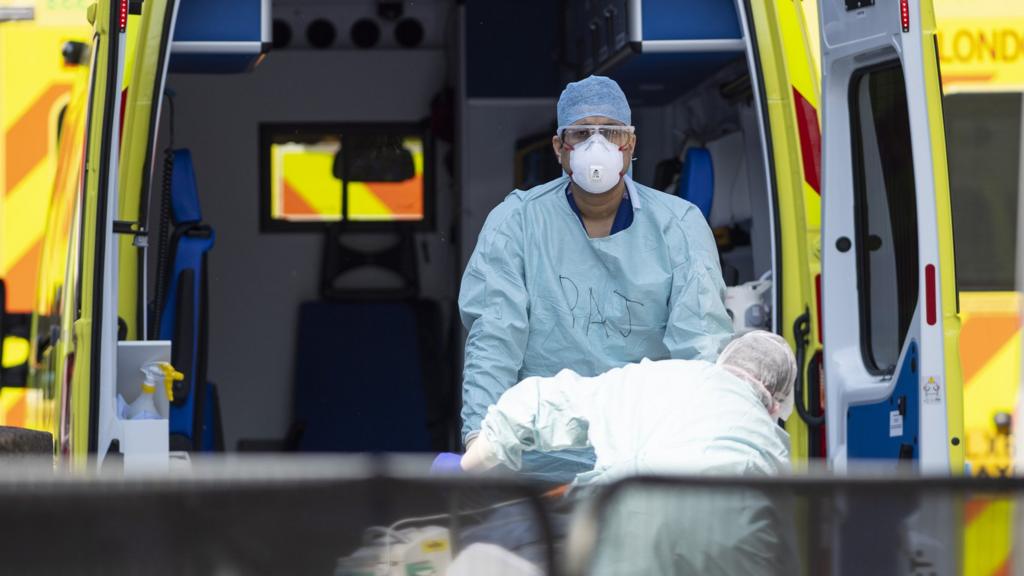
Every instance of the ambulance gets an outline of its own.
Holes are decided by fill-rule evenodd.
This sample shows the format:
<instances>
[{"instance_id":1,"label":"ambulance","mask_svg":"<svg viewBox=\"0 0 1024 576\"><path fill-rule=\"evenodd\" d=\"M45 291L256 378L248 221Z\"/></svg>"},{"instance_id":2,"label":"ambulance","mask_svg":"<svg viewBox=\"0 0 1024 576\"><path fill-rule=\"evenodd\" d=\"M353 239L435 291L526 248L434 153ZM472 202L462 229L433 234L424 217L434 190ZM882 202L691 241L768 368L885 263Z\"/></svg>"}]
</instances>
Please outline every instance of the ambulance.
<instances>
[{"instance_id":1,"label":"ambulance","mask_svg":"<svg viewBox=\"0 0 1024 576\"><path fill-rule=\"evenodd\" d=\"M554 104L563 83L594 73L614 77L631 99L640 143L633 177L697 204L715 231L737 326L770 328L788 338L801 362L796 412L787 424L799 463L822 458L839 471L860 460L909 463L931 473L960 474L964 469L963 403L953 239L934 10L930 0L823 0L820 7L821 83L815 65L801 2L793 0L584 1L357 2L269 1L99 0L84 10L92 38L82 60L88 76L65 113L32 330L30 385L43 396L36 416L52 434L58 459L74 467L102 466L113 458L146 462L147 446L185 450L434 451L457 449L462 336L456 305L458 281L487 213L510 189L542 182L558 169L549 156ZM133 425L122 408L139 398L140 369L156 362L184 375L155 388L161 423ZM612 322L628 312L594 295L594 305Z\"/></svg>"},{"instance_id":2,"label":"ambulance","mask_svg":"<svg viewBox=\"0 0 1024 576\"><path fill-rule=\"evenodd\" d=\"M30 404L37 399L25 385L29 347L29 331L52 185L58 162L57 154L60 122L68 106L73 85L84 82L83 68L75 65L73 51L88 39L88 28L82 17L86 2L20 2L0 1L0 114L3 136L0 140L0 276L6 309L0 386L0 425L39 427L40 423L30 421ZM25 58L26 54L39 55L35 58Z\"/></svg>"},{"instance_id":3,"label":"ambulance","mask_svg":"<svg viewBox=\"0 0 1024 576\"><path fill-rule=\"evenodd\" d=\"M945 96L944 101L949 158L950 188L957 242L959 298L962 321L961 355L964 383L966 457L972 474L983 476L1005 476L1012 470L1013 416L1020 371L1019 295L1015 290L1015 237L1017 226L1015 204L1021 184L1022 108L1024 81L1024 6L1017 2L995 0L979 3L946 0L936 3L939 27L939 50Z\"/></svg>"},{"instance_id":4,"label":"ambulance","mask_svg":"<svg viewBox=\"0 0 1024 576\"><path fill-rule=\"evenodd\" d=\"M965 453L970 473L979 476L1005 476L1012 468L1012 417L1019 374L1019 298L1014 288L1016 211L1021 161L1021 95L1024 91L1024 4L1010 0L935 0L937 27L936 42L942 79L945 125L957 260L958 309L963 323L960 346L964 385ZM806 19L817 19L817 2L802 2Z\"/></svg>"}]
</instances>

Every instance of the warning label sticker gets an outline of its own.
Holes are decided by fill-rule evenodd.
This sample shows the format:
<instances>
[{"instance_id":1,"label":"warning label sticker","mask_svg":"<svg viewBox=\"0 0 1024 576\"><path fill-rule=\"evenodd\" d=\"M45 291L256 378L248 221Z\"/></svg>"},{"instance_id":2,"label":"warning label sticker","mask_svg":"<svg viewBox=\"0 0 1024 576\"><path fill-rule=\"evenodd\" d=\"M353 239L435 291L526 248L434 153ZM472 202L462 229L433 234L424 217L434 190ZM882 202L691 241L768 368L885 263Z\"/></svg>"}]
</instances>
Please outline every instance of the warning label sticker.
<instances>
[{"instance_id":1,"label":"warning label sticker","mask_svg":"<svg viewBox=\"0 0 1024 576\"><path fill-rule=\"evenodd\" d=\"M939 404L942 400L941 387L941 381L935 376L926 378L923 388L923 400L924 404L929 405Z\"/></svg>"},{"instance_id":2,"label":"warning label sticker","mask_svg":"<svg viewBox=\"0 0 1024 576\"><path fill-rule=\"evenodd\" d=\"M890 411L889 426L889 437L898 437L903 435L903 417L899 412L894 410L895 411Z\"/></svg>"}]
</instances>

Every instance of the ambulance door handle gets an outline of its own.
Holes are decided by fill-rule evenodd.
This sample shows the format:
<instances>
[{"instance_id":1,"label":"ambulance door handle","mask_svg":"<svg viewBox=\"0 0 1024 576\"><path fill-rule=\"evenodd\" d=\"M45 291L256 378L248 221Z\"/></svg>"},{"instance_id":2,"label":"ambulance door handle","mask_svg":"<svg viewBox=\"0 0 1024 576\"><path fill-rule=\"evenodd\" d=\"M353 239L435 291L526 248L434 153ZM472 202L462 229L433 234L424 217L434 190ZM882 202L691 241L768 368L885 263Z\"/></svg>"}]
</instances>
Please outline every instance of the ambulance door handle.
<instances>
[{"instance_id":1,"label":"ambulance door handle","mask_svg":"<svg viewBox=\"0 0 1024 576\"><path fill-rule=\"evenodd\" d=\"M804 396L807 346L809 345L810 323L809 309L805 309L804 313L795 320L793 326L793 334L796 347L796 355L797 372L794 387L794 402L800 418L811 428L820 427L824 422L824 414L816 416L806 407Z\"/></svg>"}]
</instances>

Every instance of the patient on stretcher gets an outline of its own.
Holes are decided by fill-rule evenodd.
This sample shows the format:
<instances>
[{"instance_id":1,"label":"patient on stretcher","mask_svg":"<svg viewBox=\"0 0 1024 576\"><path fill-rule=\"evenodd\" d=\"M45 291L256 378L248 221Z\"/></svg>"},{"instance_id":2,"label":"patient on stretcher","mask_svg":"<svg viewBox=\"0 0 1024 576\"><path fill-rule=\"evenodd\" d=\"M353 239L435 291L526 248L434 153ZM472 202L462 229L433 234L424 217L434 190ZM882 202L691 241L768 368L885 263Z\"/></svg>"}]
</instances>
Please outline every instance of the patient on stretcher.
<instances>
[{"instance_id":1,"label":"patient on stretcher","mask_svg":"<svg viewBox=\"0 0 1024 576\"><path fill-rule=\"evenodd\" d=\"M775 475L789 470L789 437L778 421L790 417L797 366L792 352L781 336L756 330L739 337L727 346L716 363L676 360L639 362L588 379L566 370L550 378L529 378L505 392L484 418L481 432L460 462L465 471L483 471L500 466L518 470L524 452L593 447L597 457L595 468L576 477L572 499L587 498L587 491L578 488L638 475ZM754 490L708 488L681 490L670 487L634 487L620 492L602 517L597 555L591 567L594 574L789 574L795 571L789 505ZM461 571L466 557L458 557L449 574L471 573ZM515 554L515 547L486 550L490 555ZM476 548L474 557L488 555Z\"/></svg>"},{"instance_id":2,"label":"patient on stretcher","mask_svg":"<svg viewBox=\"0 0 1024 576\"><path fill-rule=\"evenodd\" d=\"M793 388L797 367L792 351L780 336L757 330L737 338L726 347L716 363L683 360L641 361L588 379L566 369L551 378L529 378L506 391L485 417L479 437L470 445L460 464L467 471L482 471L501 465L518 470L525 451L549 451L593 446L597 459L594 470L576 476L575 485L585 485L638 474L748 474L769 475L788 470L789 438L777 420L789 418L793 404Z\"/></svg>"}]
</instances>

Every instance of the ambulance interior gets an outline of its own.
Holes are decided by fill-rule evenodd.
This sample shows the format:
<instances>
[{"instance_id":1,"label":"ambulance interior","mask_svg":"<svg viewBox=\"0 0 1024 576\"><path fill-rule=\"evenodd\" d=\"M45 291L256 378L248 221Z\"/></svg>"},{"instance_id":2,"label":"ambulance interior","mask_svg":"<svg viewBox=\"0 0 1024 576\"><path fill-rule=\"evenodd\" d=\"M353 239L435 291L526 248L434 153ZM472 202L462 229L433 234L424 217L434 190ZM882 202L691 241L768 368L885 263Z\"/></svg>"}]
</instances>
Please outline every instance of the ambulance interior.
<instances>
[{"instance_id":1,"label":"ambulance interior","mask_svg":"<svg viewBox=\"0 0 1024 576\"><path fill-rule=\"evenodd\" d=\"M407 452L458 449L463 329L456 308L461 275L487 214L515 187L525 188L561 175L550 144L555 128L555 104L564 83L594 72L616 78L630 98L638 142L632 173L635 181L688 199L704 212L716 234L726 284L750 292L741 322L771 328L774 211L754 72L750 72L743 23L732 2L694 1L671 8L677 52L608 54L604 40L625 24L626 2L609 2L601 20L590 19L584 2L543 0L406 2L277 0L273 4L274 47L249 73L225 74L194 68L168 74L149 200L149 230L159 230L165 213L169 246L149 243L146 298L174 302L149 335L199 342L185 362L199 367L197 377L213 385L202 400L203 442L193 439L192 448L261 451ZM172 261L185 251L198 259L187 279ZM198 232L202 241L192 253L175 243ZM199 298L186 297L179 280L199 285ZM601 35L577 23L600 25Z\"/></svg>"}]
</instances>

